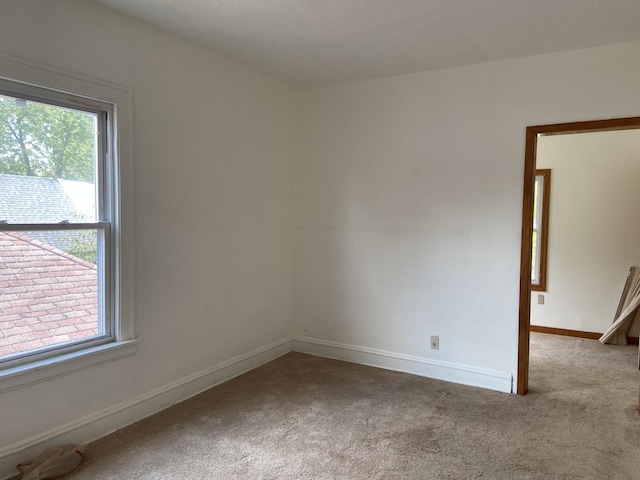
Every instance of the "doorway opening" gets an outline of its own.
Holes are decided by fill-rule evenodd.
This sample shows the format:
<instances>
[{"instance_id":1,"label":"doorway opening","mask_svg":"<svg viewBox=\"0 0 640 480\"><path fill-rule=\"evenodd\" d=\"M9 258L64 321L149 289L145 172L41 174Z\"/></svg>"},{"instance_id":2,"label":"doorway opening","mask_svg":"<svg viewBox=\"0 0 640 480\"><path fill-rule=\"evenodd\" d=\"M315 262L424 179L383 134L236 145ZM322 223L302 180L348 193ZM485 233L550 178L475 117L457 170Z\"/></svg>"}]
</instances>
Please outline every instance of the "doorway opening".
<instances>
[{"instance_id":1,"label":"doorway opening","mask_svg":"<svg viewBox=\"0 0 640 480\"><path fill-rule=\"evenodd\" d=\"M625 118L533 126L527 127L526 132L524 178L522 228L521 251L519 316L518 365L518 371L517 394L522 395L527 393L529 385L529 348L531 327L530 323L531 299L532 257L534 222L534 192L536 177L536 160L538 140L540 136L636 129L640 129L640 117Z\"/></svg>"}]
</instances>

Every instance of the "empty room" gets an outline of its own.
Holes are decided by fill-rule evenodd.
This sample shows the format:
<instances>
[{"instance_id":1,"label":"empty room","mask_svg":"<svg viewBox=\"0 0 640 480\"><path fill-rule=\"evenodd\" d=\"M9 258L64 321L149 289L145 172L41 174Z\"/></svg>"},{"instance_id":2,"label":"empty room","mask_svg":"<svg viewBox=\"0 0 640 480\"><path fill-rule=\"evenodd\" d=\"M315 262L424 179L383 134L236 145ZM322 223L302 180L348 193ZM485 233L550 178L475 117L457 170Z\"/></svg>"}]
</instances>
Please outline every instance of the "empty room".
<instances>
[{"instance_id":1,"label":"empty room","mask_svg":"<svg viewBox=\"0 0 640 480\"><path fill-rule=\"evenodd\" d=\"M0 478L39 478L37 457L52 447L70 445L69 479L621 479L640 478L638 323L640 248L636 206L640 181L640 3L635 0L215 0L0 0Z\"/></svg>"}]
</instances>

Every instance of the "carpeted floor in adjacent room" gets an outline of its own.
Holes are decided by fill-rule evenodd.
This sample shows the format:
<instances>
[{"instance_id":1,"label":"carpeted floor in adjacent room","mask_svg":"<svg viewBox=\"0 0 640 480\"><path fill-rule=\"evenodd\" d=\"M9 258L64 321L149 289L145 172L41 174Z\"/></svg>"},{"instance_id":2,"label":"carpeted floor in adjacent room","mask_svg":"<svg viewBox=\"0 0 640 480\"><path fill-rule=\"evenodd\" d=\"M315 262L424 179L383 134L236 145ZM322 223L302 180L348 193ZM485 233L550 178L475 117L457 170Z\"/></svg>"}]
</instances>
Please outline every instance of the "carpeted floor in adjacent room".
<instances>
[{"instance_id":1,"label":"carpeted floor in adjacent room","mask_svg":"<svg viewBox=\"0 0 640 480\"><path fill-rule=\"evenodd\" d=\"M78 472L67 477L74 480L148 479L367 479L582 479L640 479L640 416L637 412L639 373L636 367L637 346L603 346L597 341L532 333L530 395L521 397L296 353L292 353L89 445L88 459Z\"/></svg>"}]
</instances>

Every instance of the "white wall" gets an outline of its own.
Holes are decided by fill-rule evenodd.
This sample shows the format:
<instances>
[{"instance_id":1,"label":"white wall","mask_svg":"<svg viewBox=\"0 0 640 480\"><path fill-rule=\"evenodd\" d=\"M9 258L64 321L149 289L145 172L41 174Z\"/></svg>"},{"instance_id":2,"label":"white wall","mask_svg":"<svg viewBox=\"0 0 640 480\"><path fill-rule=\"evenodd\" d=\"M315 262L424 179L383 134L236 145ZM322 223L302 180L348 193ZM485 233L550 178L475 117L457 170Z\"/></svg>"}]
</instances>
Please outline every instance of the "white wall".
<instances>
[{"instance_id":1,"label":"white wall","mask_svg":"<svg viewBox=\"0 0 640 480\"><path fill-rule=\"evenodd\" d=\"M133 93L135 185L135 213L136 329L140 341L136 355L44 383L0 394L0 449L6 455L17 449L15 459L24 459L23 442L33 436L147 395L159 388L288 336L291 332L292 256L291 168L292 94L288 87L89 2L68 0L3 0L0 15L0 53L131 88ZM92 431L97 435L114 425L107 422Z\"/></svg>"},{"instance_id":2,"label":"white wall","mask_svg":"<svg viewBox=\"0 0 640 480\"><path fill-rule=\"evenodd\" d=\"M551 168L550 212L547 291L532 293L531 321L533 325L602 333L611 325L629 267L633 265L640 266L640 227L637 210L640 200L640 130L590 133L539 137L537 153L537 168ZM545 305L537 305L537 293L545 294Z\"/></svg>"},{"instance_id":3,"label":"white wall","mask_svg":"<svg viewBox=\"0 0 640 480\"><path fill-rule=\"evenodd\" d=\"M525 127L533 125L640 115L640 43L635 43L526 58L333 86L297 93L297 146L295 163L296 247L294 317L296 334L315 339L315 343L351 358L351 351L369 352L369 362L384 365L393 357L432 367L432 373L454 380L456 367L469 374L465 382L491 386L488 374L517 376L518 295ZM440 335L440 350L430 350L429 335Z\"/></svg>"}]
</instances>

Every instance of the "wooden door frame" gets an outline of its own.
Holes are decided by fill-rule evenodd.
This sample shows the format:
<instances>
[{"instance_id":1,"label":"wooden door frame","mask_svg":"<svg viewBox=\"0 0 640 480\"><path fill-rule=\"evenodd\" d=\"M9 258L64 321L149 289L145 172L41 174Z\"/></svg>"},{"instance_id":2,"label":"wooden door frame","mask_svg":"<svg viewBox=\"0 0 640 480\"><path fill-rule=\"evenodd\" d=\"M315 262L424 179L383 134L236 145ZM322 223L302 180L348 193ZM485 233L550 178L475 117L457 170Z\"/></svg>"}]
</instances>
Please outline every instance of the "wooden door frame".
<instances>
[{"instance_id":1,"label":"wooden door frame","mask_svg":"<svg viewBox=\"0 0 640 480\"><path fill-rule=\"evenodd\" d=\"M521 249L519 317L518 352L518 365L517 394L525 395L528 389L530 322L531 282L531 275L534 191L537 145L537 138L542 135L552 135L636 129L640 129L640 117L628 117L613 119L532 126L526 128L524 172L523 204Z\"/></svg>"}]
</instances>

